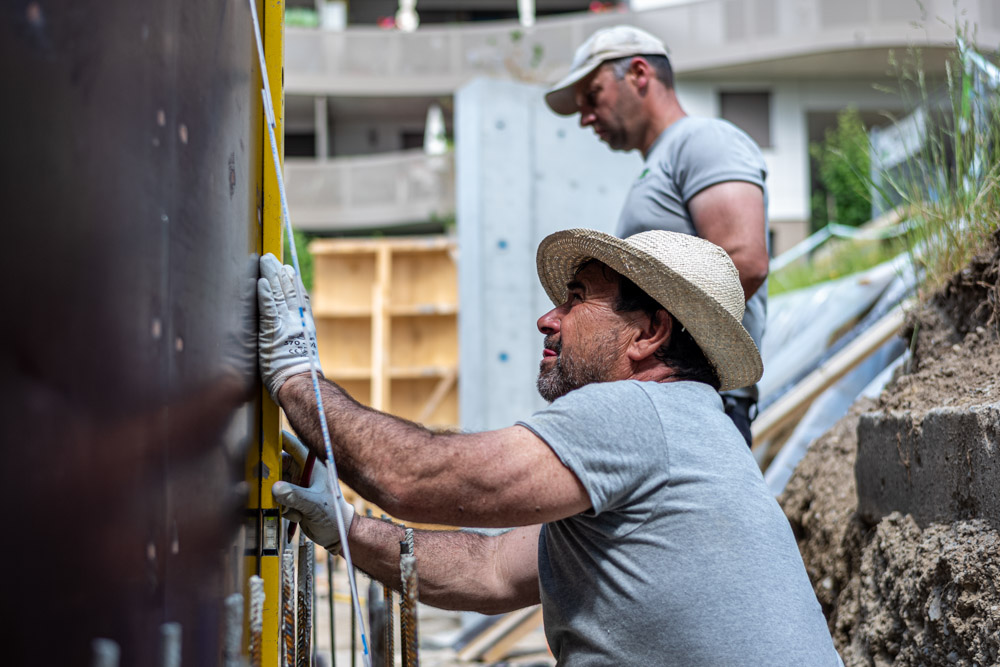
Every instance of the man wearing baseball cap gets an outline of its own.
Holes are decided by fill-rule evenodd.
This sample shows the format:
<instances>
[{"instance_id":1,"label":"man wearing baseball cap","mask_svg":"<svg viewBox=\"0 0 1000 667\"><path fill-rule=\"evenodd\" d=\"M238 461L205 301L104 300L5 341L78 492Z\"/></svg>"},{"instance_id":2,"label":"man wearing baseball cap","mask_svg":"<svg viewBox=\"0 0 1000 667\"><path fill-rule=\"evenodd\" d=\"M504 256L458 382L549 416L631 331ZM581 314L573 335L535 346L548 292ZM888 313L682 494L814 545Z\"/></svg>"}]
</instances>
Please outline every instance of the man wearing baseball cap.
<instances>
[{"instance_id":1,"label":"man wearing baseball cap","mask_svg":"<svg viewBox=\"0 0 1000 667\"><path fill-rule=\"evenodd\" d=\"M368 500L402 520L482 528L512 528L496 536L464 531L417 531L414 539L421 601L442 608L499 613L541 603L547 641L560 666L578 667L616 665L750 666L775 665L841 666L788 523L736 427L725 414L718 390L753 384L763 368L756 346L741 324L745 302L737 271L722 248L694 236L654 229L623 240L594 230L575 229L549 235L537 248L537 275L555 307L537 320L543 340L537 389L551 405L507 428L480 433L442 434L358 404L334 383L322 379L323 405L341 479ZM261 259L259 345L262 380L306 445L322 459L323 443L307 361L294 353L302 337L295 275L270 254ZM360 516L333 495L325 466L316 466L307 487L275 482L273 496L317 543L336 553L339 548L337 511L343 519L355 564L373 577L398 589L400 527Z\"/></svg>"},{"instance_id":2,"label":"man wearing baseball cap","mask_svg":"<svg viewBox=\"0 0 1000 667\"><path fill-rule=\"evenodd\" d=\"M550 108L559 115L579 114L581 127L591 127L598 137L616 151L640 150L645 162L624 203L615 234L622 238L644 231L662 229L703 237L726 250L738 270L747 303L743 324L760 348L765 321L768 263L766 166L758 146L748 135L725 120L689 117L681 107L674 88L673 73L664 44L654 36L633 26L621 25L597 31L577 49L569 74L550 89L545 98ZM738 388L723 395L727 412L750 445L750 424L757 397L755 386Z\"/></svg>"}]
</instances>

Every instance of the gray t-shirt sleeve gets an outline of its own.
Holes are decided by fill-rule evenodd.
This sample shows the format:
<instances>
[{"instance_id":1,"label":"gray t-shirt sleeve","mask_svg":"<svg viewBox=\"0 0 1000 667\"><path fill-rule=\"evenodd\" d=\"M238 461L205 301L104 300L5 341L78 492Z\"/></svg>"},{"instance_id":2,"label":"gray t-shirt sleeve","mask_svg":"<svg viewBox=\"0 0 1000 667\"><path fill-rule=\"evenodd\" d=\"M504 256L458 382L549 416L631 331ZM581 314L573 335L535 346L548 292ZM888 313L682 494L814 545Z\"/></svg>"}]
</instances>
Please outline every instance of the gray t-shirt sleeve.
<instances>
[{"instance_id":1,"label":"gray t-shirt sleeve","mask_svg":"<svg viewBox=\"0 0 1000 667\"><path fill-rule=\"evenodd\" d=\"M697 194L710 186L729 181L745 181L764 188L766 170L760 150L750 137L730 123L716 120L712 122L691 123L691 131L680 137L673 150L663 158L672 162L675 178L685 205Z\"/></svg>"},{"instance_id":2,"label":"gray t-shirt sleeve","mask_svg":"<svg viewBox=\"0 0 1000 667\"><path fill-rule=\"evenodd\" d=\"M550 406L517 423L537 434L577 477L588 493L592 506L591 516L618 508L637 492L639 487L654 482L641 473L649 468L649 456L656 456L665 459L660 471L668 469L661 426L649 397L635 381L590 384L575 390L553 402ZM667 483L665 478L655 482Z\"/></svg>"}]
</instances>

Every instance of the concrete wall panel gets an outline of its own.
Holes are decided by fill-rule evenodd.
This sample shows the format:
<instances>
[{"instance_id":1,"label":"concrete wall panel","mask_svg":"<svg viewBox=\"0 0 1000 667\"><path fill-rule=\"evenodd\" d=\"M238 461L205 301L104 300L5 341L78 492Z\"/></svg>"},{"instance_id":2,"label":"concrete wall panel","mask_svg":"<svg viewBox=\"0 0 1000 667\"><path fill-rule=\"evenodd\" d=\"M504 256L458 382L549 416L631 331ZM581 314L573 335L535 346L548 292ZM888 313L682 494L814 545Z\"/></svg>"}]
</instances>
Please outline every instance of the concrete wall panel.
<instances>
[{"instance_id":1,"label":"concrete wall panel","mask_svg":"<svg viewBox=\"0 0 1000 667\"><path fill-rule=\"evenodd\" d=\"M575 119L557 117L544 106L542 87L519 83L479 79L460 90L456 97L456 132L457 210L460 258L461 417L463 429L476 430L505 427L545 405L534 388L543 343L535 324L538 317L552 307L538 283L534 253L542 238L557 230L584 226L613 233L624 195L642 166L637 155L610 152L589 130L580 130Z\"/></svg>"}]
</instances>

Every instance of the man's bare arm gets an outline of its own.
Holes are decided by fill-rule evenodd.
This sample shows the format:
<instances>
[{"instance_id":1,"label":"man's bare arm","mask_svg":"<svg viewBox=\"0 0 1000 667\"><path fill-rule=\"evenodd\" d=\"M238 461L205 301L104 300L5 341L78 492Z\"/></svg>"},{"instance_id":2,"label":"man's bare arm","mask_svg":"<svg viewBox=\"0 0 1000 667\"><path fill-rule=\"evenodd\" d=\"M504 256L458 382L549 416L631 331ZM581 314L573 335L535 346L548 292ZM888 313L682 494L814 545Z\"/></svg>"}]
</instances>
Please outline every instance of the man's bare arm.
<instances>
[{"instance_id":1,"label":"man's bare arm","mask_svg":"<svg viewBox=\"0 0 1000 667\"><path fill-rule=\"evenodd\" d=\"M419 584L419 598L422 602L439 608L497 614L539 603L537 548L540 525L516 528L495 537L464 531L415 531L414 542ZM379 520L357 517L352 526L350 536L351 551L355 564L369 575L396 590L400 589L399 543L405 536L402 528Z\"/></svg>"},{"instance_id":2,"label":"man's bare arm","mask_svg":"<svg viewBox=\"0 0 1000 667\"><path fill-rule=\"evenodd\" d=\"M476 434L436 434L419 425L360 405L333 383L321 379L321 390L339 475L353 489L398 519L460 526L501 527L533 525L563 518L590 509L590 499L581 483L546 444L531 431L519 426ZM293 427L311 449L325 458L312 385L308 373L290 377L277 395Z\"/></svg>"},{"instance_id":3,"label":"man's bare arm","mask_svg":"<svg viewBox=\"0 0 1000 667\"><path fill-rule=\"evenodd\" d=\"M769 261L765 235L765 215L763 193L760 187L749 182L729 181L710 186L697 194L689 201L688 206L697 235L714 243L727 251L738 270L746 301L755 293L767 277Z\"/></svg>"}]
</instances>

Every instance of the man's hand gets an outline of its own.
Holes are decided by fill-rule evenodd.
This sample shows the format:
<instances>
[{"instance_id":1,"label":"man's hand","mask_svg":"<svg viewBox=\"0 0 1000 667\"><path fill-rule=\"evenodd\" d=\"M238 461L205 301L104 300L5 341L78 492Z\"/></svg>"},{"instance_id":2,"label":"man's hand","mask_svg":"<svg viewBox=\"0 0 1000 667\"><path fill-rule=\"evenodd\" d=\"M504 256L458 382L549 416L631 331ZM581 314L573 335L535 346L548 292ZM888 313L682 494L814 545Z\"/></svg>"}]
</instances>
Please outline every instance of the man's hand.
<instances>
[{"instance_id":1,"label":"man's hand","mask_svg":"<svg viewBox=\"0 0 1000 667\"><path fill-rule=\"evenodd\" d=\"M330 485L330 475L326 465L316 460L307 487L300 486L283 481L276 482L272 487L272 493L275 500L286 508L284 516L288 520L299 523L303 532L315 542L335 554L339 551L340 539L335 508L339 508L344 522L345 529L349 532L355 513L354 507L345 501ZM283 447L296 465L292 467L301 469L307 455L307 449L300 441L285 430L282 435Z\"/></svg>"},{"instance_id":2,"label":"man's hand","mask_svg":"<svg viewBox=\"0 0 1000 667\"><path fill-rule=\"evenodd\" d=\"M282 266L274 255L266 254L260 258L260 277L257 282L259 312L258 333L258 350L261 377L273 399L277 401L278 391L290 376L310 371L309 354L316 354L315 346L310 350L299 310L299 289L303 289L291 266ZM314 334L315 328L312 316L307 307L304 314L306 327ZM317 371L320 365L316 357Z\"/></svg>"}]
</instances>

